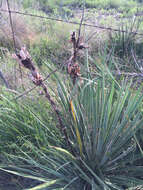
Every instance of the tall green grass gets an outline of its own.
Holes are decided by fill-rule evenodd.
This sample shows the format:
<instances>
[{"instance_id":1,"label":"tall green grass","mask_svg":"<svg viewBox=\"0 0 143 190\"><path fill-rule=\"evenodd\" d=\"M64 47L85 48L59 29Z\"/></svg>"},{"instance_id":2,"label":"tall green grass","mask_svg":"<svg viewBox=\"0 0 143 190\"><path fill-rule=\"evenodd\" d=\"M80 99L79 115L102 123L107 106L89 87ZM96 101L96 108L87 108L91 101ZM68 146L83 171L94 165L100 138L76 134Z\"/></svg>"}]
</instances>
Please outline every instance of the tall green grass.
<instances>
[{"instance_id":1,"label":"tall green grass","mask_svg":"<svg viewBox=\"0 0 143 190\"><path fill-rule=\"evenodd\" d=\"M36 100L29 100L31 101L26 100L24 101L25 103L12 102L10 101L11 97L7 98L6 98L2 96L1 97L0 105L1 103L0 112L0 150L1 152L14 153L15 151L15 145L19 146L19 147L23 146L24 141L29 141L33 143L34 145L38 147L47 146L50 141L53 142L55 141L56 143L60 142L60 137L61 139L59 132L56 127L53 127L54 122L56 126L56 119L53 119L54 116L51 111L49 104L45 102L45 100L41 101L36 98L34 99Z\"/></svg>"}]
</instances>

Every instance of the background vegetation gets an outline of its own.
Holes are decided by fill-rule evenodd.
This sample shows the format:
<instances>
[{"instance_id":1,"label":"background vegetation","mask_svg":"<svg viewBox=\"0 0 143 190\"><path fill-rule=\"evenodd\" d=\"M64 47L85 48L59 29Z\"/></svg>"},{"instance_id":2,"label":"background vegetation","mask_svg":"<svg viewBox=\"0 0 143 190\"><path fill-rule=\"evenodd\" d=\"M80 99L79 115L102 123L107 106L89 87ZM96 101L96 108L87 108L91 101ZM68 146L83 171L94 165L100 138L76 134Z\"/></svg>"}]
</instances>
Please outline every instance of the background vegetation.
<instances>
[{"instance_id":1,"label":"background vegetation","mask_svg":"<svg viewBox=\"0 0 143 190\"><path fill-rule=\"evenodd\" d=\"M78 56L77 61L80 66L80 78L74 86L71 80L67 73L66 68L61 66L70 58L72 51L72 44L70 41L71 32L74 31L78 32L79 27L76 25L21 15L13 14L12 17L17 50L24 44L25 44L32 57L34 63L44 78L49 73L56 68L59 71L45 81L52 99L56 102L57 106L60 111L60 116L66 129L70 144L66 144L68 140L60 129L58 119L52 109L50 104L44 96L39 87L28 93L22 94L34 86L31 82L28 70L22 67L22 78L18 64L12 59L11 55L14 51L13 41L11 31L8 14L3 12L0 13L0 63L0 74L2 74L0 80L0 168L6 180L8 172L11 177L10 187L16 189L46 189L95 190L112 190L117 189L124 190L137 188L142 189L143 179L143 129L142 75L143 77L142 53L143 45L142 40L142 36L136 33L143 33L142 13L143 5L141 1L126 0L111 1L113 0L85 0L84 22L101 26L117 28L119 31L102 30L99 28L91 28L82 26L81 31L81 40L88 48L80 51ZM83 1L71 0L24 0L18 1L16 0L10 3L11 9L43 16L49 16L62 19L66 21L73 21L80 22L83 8ZM1 9L8 9L4 0L1 5ZM0 186L1 189L6 189L7 187L3 180ZM30 181L23 181L26 179Z\"/></svg>"}]
</instances>

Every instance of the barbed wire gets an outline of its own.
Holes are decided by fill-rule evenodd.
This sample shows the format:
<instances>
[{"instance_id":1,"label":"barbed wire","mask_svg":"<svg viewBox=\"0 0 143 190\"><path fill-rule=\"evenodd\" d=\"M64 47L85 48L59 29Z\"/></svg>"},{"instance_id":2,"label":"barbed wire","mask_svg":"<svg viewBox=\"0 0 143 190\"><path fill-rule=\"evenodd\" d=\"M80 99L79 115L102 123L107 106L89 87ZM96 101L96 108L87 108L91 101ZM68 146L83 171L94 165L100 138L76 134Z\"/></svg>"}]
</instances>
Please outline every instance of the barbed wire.
<instances>
[{"instance_id":1,"label":"barbed wire","mask_svg":"<svg viewBox=\"0 0 143 190\"><path fill-rule=\"evenodd\" d=\"M10 12L13 14L18 14L27 16L36 17L38 18L51 20L59 22L67 23L69 24L80 25L80 22L73 21L69 21L57 18L50 17L46 16L39 15L23 12L22 12L11 10ZM128 31L124 30L117 29L115 28L102 26L90 24L88 23L82 23L82 26L97 28L104 30L108 30L116 32L119 32L128 33ZM134 32L130 32L131 34L135 34L138 35L143 36L143 33ZM9 12L8 10L2 9L0 11L3 12Z\"/></svg>"},{"instance_id":2,"label":"barbed wire","mask_svg":"<svg viewBox=\"0 0 143 190\"><path fill-rule=\"evenodd\" d=\"M31 14L29 15L30 14L26 14L19 12L15 11L11 11L9 4L9 0L7 0L7 4L8 10L5 10L1 9L0 11L3 11L9 13L9 17L11 29L13 39L13 43L15 51L15 53L17 53L15 39L15 34L14 32L12 20L11 13L17 13L26 15L38 17L42 18L46 18L45 17L37 15L36 16ZM26 91L25 91L21 94L14 98L13 100L16 100L22 97L32 91L38 87L40 86L35 86L30 89ZM50 71L52 72L48 74L42 81L43 82L47 80L50 76L60 70L58 69L54 69L56 70ZM80 23L79 34L79 39L80 37L80 32L82 24L83 19L83 15L82 14L82 19ZM61 69L65 68L63 67L66 66L69 60L67 61L63 64L62 63ZM56 21L61 21L58 19L56 19ZM20 70L21 72L21 67L19 68ZM84 12L83 13L84 15Z\"/></svg>"},{"instance_id":3,"label":"barbed wire","mask_svg":"<svg viewBox=\"0 0 143 190\"><path fill-rule=\"evenodd\" d=\"M13 41L15 53L17 53L16 50L16 44L15 35L13 27L12 19L11 15L11 11L10 7L9 0L7 0L7 4L9 16L10 23L12 34ZM23 81L23 79L21 66L19 63L20 76L22 81ZM16 63L14 67L15 73L15 84L16 82ZM23 84L22 85L23 87Z\"/></svg>"},{"instance_id":4,"label":"barbed wire","mask_svg":"<svg viewBox=\"0 0 143 190\"><path fill-rule=\"evenodd\" d=\"M7 12L9 13L9 17L11 29L12 31L12 36L14 45L15 53L16 51L16 43L14 33L13 25L12 21L11 12L10 8L9 1L7 0L7 4L8 10Z\"/></svg>"},{"instance_id":5,"label":"barbed wire","mask_svg":"<svg viewBox=\"0 0 143 190\"><path fill-rule=\"evenodd\" d=\"M57 18L50 17L46 16L39 15L23 12L18 11L10 10L10 8L8 0L7 0L8 8L8 10L2 9L0 9L0 12L5 12L9 13L10 21L12 31L14 46L16 52L15 36L13 28L11 14L16 14L28 16L35 17L42 19L46 19L51 20L58 22L69 23L67 24L79 25L80 29L79 30L80 32L81 26L83 26L97 28L104 30L108 30L112 31L117 32L117 31L126 33L129 32L125 30L121 30L110 27L107 27L96 25L91 24L87 23L83 23L83 19L82 17L81 22L69 21ZM35 86L30 89L19 95L14 98L13 100L16 100L27 94L37 88L39 86ZM48 74L47 77L44 78L42 82L46 81L50 76L60 70L58 69L54 69L56 70L50 71L52 72ZM143 34L142 33L134 32L130 32L130 33L138 35L143 36ZM95 34L97 32L94 32L87 40L86 42L90 40ZM66 63L65 62L62 66L62 68L66 65L68 64ZM80 37L80 33L79 31L79 35ZM83 15L82 16L83 18Z\"/></svg>"}]
</instances>

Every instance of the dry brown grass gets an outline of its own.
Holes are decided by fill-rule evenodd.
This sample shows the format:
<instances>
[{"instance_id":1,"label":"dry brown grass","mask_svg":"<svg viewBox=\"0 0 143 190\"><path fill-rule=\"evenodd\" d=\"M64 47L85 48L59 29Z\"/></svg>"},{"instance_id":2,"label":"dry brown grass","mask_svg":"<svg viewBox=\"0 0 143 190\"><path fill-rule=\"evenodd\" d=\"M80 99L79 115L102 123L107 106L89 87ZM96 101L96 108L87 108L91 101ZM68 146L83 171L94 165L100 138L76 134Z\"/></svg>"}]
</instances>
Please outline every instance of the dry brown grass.
<instances>
[{"instance_id":1,"label":"dry brown grass","mask_svg":"<svg viewBox=\"0 0 143 190\"><path fill-rule=\"evenodd\" d=\"M28 44L31 39L32 39L34 35L34 31L33 31L31 26L27 24L26 18L22 15L12 14L12 20L14 33L15 35L16 47L19 48L24 44ZM0 46L7 47L13 47L12 33L9 18L9 13L3 12L1 13L0 28ZM13 2L10 6L11 8L11 10L19 11L20 7L17 6L20 6ZM1 8L7 10L7 8L6 1L4 1Z\"/></svg>"}]
</instances>

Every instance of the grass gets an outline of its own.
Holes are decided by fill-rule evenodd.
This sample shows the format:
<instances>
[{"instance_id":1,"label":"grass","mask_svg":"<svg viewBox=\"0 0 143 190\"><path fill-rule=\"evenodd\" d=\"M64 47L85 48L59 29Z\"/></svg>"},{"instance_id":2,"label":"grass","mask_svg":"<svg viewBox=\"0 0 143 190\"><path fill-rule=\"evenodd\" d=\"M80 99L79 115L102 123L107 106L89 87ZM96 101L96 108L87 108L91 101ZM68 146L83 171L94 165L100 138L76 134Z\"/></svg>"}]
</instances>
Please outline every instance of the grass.
<instances>
[{"instance_id":1,"label":"grass","mask_svg":"<svg viewBox=\"0 0 143 190\"><path fill-rule=\"evenodd\" d=\"M31 102L28 101L27 104L18 103L9 101L10 97L7 99L3 97L1 97L1 104L3 105L1 108L1 145L0 150L8 153L10 151L14 152L14 145L17 141L20 147L23 143L23 141L31 139L36 146L38 146L43 144L47 144L46 140L49 135L49 139L52 139L52 133L57 133L51 125L53 122L54 124L53 118L49 105L43 101L39 100L36 98ZM5 115L10 116L6 119ZM4 124L5 119L6 121L7 119L7 125L6 123ZM33 109L28 110L30 109L28 108L33 107ZM36 116L34 112L38 113L36 114ZM42 109L42 114L41 112Z\"/></svg>"},{"instance_id":2,"label":"grass","mask_svg":"<svg viewBox=\"0 0 143 190\"><path fill-rule=\"evenodd\" d=\"M9 173L39 181L42 185L36 187L31 189L63 189L108 190L134 188L143 184L142 157L142 122L142 86L139 76L133 77L125 76L124 73L131 73L142 74L141 64L142 58L142 42L137 36L132 34L132 31L140 31L142 27L142 22L136 24L134 21L127 23L130 20L124 19L124 24L121 29L127 30L125 34L120 31L110 35L106 32L98 31L88 42L89 50L81 51L77 61L79 62L81 70L81 79L73 86L64 69L59 71L57 75L50 77L46 82L52 96L56 102L60 112L60 116L66 128L70 144L69 146L63 132L59 130L57 119L49 104L41 94L38 89L29 95L24 96L19 100L14 100L16 96L23 92L22 83L19 74L15 74L14 63L10 56L13 51L13 46L11 38L9 25L5 23L3 30L8 32L5 39L1 34L1 57L0 61L1 69L10 85L11 89L1 88L0 105L0 152L2 156L0 158L0 169ZM71 55L71 45L69 41L71 30L76 29L74 25L63 24L52 21L44 20L40 20L36 18L30 19L28 17L13 21L16 25L15 30L16 35L20 41L17 45L25 43L29 49L35 63L39 66L39 69L45 77L53 67L60 68L59 65L65 63ZM73 9L81 9L81 2L71 0L65 1L39 1L39 5L33 1L22 1L25 10L38 14L47 15L40 10L42 10L49 14L57 15L66 19L69 18L60 14L64 8L73 13ZM129 9L134 7L136 12L137 2L133 1L96 1L86 0L86 8L92 7L96 8L84 13L89 17L86 22L93 22L93 17L97 9L106 15L107 11L111 14L115 14L120 11L126 17ZM116 18L113 20L111 16L106 20L100 19L99 24L117 26L121 21L116 22ZM25 89L33 87L27 79L28 72L22 69L23 75L23 83ZM82 28L82 35L84 40L88 39L93 31ZM70 19L79 21L80 13L77 18L70 18ZM63 5L62 10L58 10L61 4ZM20 30L21 28L25 28L21 34ZM2 51L4 47L7 47L6 51ZM117 73L122 74L117 77ZM45 3L48 3L46 8ZM141 86L138 91L138 86Z\"/></svg>"},{"instance_id":3,"label":"grass","mask_svg":"<svg viewBox=\"0 0 143 190\"><path fill-rule=\"evenodd\" d=\"M109 0L104 0L106 1L100 0L86 0L85 4L86 8L107 8L105 9L117 8L122 7L129 8L134 6L137 5L137 1L133 1L131 0L132 1L126 0L128 1L122 0L115 1ZM51 1L53 2L48 1L44 2L46 1L40 1L39 4L40 7L46 7L50 9L48 10L53 9L57 6L61 6L62 4L62 6L75 7L81 6L83 2L82 0L79 1L75 0L62 0L60 1L56 0ZM32 1L23 1L24 8L26 8L30 6L34 6L35 2L35 0L30 0Z\"/></svg>"}]
</instances>

